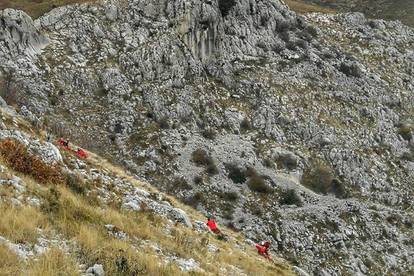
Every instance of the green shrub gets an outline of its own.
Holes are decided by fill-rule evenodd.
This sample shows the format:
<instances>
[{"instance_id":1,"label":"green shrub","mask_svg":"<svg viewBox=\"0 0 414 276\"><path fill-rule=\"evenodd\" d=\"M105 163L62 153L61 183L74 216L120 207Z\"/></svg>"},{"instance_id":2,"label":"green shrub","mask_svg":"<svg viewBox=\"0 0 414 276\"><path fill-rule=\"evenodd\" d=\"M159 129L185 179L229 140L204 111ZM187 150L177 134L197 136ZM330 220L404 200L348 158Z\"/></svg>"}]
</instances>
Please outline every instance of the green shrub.
<instances>
[{"instance_id":1,"label":"green shrub","mask_svg":"<svg viewBox=\"0 0 414 276\"><path fill-rule=\"evenodd\" d=\"M337 197L340 198L344 198L348 197L348 193L343 182L340 181L336 179L334 179L331 184L331 188L330 188L329 192L333 194Z\"/></svg>"},{"instance_id":2,"label":"green shrub","mask_svg":"<svg viewBox=\"0 0 414 276\"><path fill-rule=\"evenodd\" d=\"M193 180L194 184L199 185L203 184L203 180L202 176L195 176Z\"/></svg>"},{"instance_id":3,"label":"green shrub","mask_svg":"<svg viewBox=\"0 0 414 276\"><path fill-rule=\"evenodd\" d=\"M250 177L248 181L248 186L252 191L260 193L270 193L272 192L272 188L268 185L263 177L259 175L254 175Z\"/></svg>"},{"instance_id":4,"label":"green shrub","mask_svg":"<svg viewBox=\"0 0 414 276\"><path fill-rule=\"evenodd\" d=\"M220 197L227 201L233 201L233 202L238 200L239 198L239 196L237 192L231 191L233 192L224 192L224 193L220 195Z\"/></svg>"},{"instance_id":5,"label":"green shrub","mask_svg":"<svg viewBox=\"0 0 414 276\"><path fill-rule=\"evenodd\" d=\"M249 122L248 118L244 118L240 124L240 130L241 128L242 132L246 132L250 130L252 126L251 125L250 120Z\"/></svg>"},{"instance_id":6,"label":"green shrub","mask_svg":"<svg viewBox=\"0 0 414 276\"><path fill-rule=\"evenodd\" d=\"M241 168L234 164L227 164L225 165L228 172L228 178L230 178L234 183L239 184L244 183L246 180L246 176L245 171L241 169Z\"/></svg>"},{"instance_id":7,"label":"green shrub","mask_svg":"<svg viewBox=\"0 0 414 276\"><path fill-rule=\"evenodd\" d=\"M231 9L236 3L236 1L234 0L219 0L218 2L220 11L223 17L227 16Z\"/></svg>"},{"instance_id":8,"label":"green shrub","mask_svg":"<svg viewBox=\"0 0 414 276\"><path fill-rule=\"evenodd\" d=\"M167 117L164 117L162 118L157 122L160 128L163 129L169 129L170 127L170 125Z\"/></svg>"},{"instance_id":9,"label":"green shrub","mask_svg":"<svg viewBox=\"0 0 414 276\"><path fill-rule=\"evenodd\" d=\"M212 140L214 140L215 139L217 134L215 130L211 128L207 128L209 129L204 129L202 132L202 136L207 139Z\"/></svg>"},{"instance_id":10,"label":"green shrub","mask_svg":"<svg viewBox=\"0 0 414 276\"><path fill-rule=\"evenodd\" d=\"M201 203L205 203L205 197L203 193L201 192L197 192L191 196L188 197L183 200L184 204L185 204L194 208L195 208Z\"/></svg>"},{"instance_id":11,"label":"green shrub","mask_svg":"<svg viewBox=\"0 0 414 276\"><path fill-rule=\"evenodd\" d=\"M176 189L183 190L190 190L193 188L188 183L184 177L176 177L172 182L172 187L170 189L171 191L175 191Z\"/></svg>"},{"instance_id":12,"label":"green shrub","mask_svg":"<svg viewBox=\"0 0 414 276\"><path fill-rule=\"evenodd\" d=\"M285 191L281 194L281 196L279 202L282 205L290 205L303 206L303 204L301 198L299 197L294 189L290 189Z\"/></svg>"},{"instance_id":13,"label":"green shrub","mask_svg":"<svg viewBox=\"0 0 414 276\"><path fill-rule=\"evenodd\" d=\"M307 187L318 193L325 195L329 193L334 195L339 198L345 198L349 195L343 183L335 178L334 171L330 167L325 164L321 163L317 163L314 168L308 168L304 173L302 177L302 184Z\"/></svg>"},{"instance_id":14,"label":"green shrub","mask_svg":"<svg viewBox=\"0 0 414 276\"><path fill-rule=\"evenodd\" d=\"M327 194L331 187L334 176L333 172L331 168L324 164L320 163L315 166L304 171L302 178L302 184L307 187L316 192L322 194Z\"/></svg>"},{"instance_id":15,"label":"green shrub","mask_svg":"<svg viewBox=\"0 0 414 276\"><path fill-rule=\"evenodd\" d=\"M206 168L206 172L210 175L214 175L219 173L218 169L211 156L208 155L206 151L201 149L196 149L192 154L192 161L198 166L203 166Z\"/></svg>"},{"instance_id":16,"label":"green shrub","mask_svg":"<svg viewBox=\"0 0 414 276\"><path fill-rule=\"evenodd\" d=\"M411 124L404 123L406 124L400 124L398 132L403 138L404 139L408 141L412 139L412 132L414 128L414 126Z\"/></svg>"},{"instance_id":17,"label":"green shrub","mask_svg":"<svg viewBox=\"0 0 414 276\"><path fill-rule=\"evenodd\" d=\"M220 172L219 171L217 167L214 162L210 163L206 166L206 172L210 175L216 175Z\"/></svg>"},{"instance_id":18,"label":"green shrub","mask_svg":"<svg viewBox=\"0 0 414 276\"><path fill-rule=\"evenodd\" d=\"M202 149L196 149L192 154L192 162L193 162L198 166L205 166L212 162L211 157L209 157L206 151Z\"/></svg>"}]
</instances>

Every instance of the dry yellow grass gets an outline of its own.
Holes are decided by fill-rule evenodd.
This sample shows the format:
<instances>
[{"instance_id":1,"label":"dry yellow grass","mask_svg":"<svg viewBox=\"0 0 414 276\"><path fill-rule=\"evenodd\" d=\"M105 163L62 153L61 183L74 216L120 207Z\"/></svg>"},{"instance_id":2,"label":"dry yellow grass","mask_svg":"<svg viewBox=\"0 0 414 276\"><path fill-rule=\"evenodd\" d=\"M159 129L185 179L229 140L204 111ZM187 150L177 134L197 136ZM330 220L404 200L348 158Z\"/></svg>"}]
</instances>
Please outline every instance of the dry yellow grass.
<instances>
[{"instance_id":1,"label":"dry yellow grass","mask_svg":"<svg viewBox=\"0 0 414 276\"><path fill-rule=\"evenodd\" d=\"M9 248L4 245L0 244L0 275L16 275L20 272L23 265L23 263L16 254L9 249Z\"/></svg>"},{"instance_id":2,"label":"dry yellow grass","mask_svg":"<svg viewBox=\"0 0 414 276\"><path fill-rule=\"evenodd\" d=\"M23 275L38 276L53 276L60 275L71 276L80 275L79 270L79 265L74 258L68 255L60 250L55 248L50 248L48 252L41 256L38 260L30 262L26 270L22 273Z\"/></svg>"},{"instance_id":3,"label":"dry yellow grass","mask_svg":"<svg viewBox=\"0 0 414 276\"><path fill-rule=\"evenodd\" d=\"M1 235L13 242L21 242L23 241L33 243L36 241L39 236L39 231L38 233L37 228L43 229L47 229L48 225L47 218L37 210L31 207L21 207L17 208L11 205L4 203L0 203L0 235Z\"/></svg>"}]
</instances>

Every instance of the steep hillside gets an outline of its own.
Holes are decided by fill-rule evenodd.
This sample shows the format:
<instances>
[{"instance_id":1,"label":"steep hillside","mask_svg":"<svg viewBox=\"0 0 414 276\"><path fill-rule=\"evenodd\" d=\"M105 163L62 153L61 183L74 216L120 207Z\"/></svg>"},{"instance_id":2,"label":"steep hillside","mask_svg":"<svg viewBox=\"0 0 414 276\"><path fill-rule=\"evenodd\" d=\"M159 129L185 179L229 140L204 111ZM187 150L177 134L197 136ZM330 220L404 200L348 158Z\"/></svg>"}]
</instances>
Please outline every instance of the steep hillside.
<instances>
[{"instance_id":1,"label":"steep hillside","mask_svg":"<svg viewBox=\"0 0 414 276\"><path fill-rule=\"evenodd\" d=\"M99 3L66 6L55 9L34 21L24 13L9 9L0 12L0 38L1 96L31 123L59 136L69 137L78 144L94 151L205 214L212 213L222 222L253 240L270 239L277 245L277 252L310 273L318 275L381 274L412 274L413 253L414 147L414 78L414 30L400 23L367 19L360 13L296 15L283 2L270 0L177 0L173 1L107 0Z\"/></svg>"},{"instance_id":2,"label":"steep hillside","mask_svg":"<svg viewBox=\"0 0 414 276\"><path fill-rule=\"evenodd\" d=\"M0 10L10 8L22 10L29 14L32 18L37 18L56 7L77 3L96 2L96 0L2 0L0 3Z\"/></svg>"},{"instance_id":3,"label":"steep hillside","mask_svg":"<svg viewBox=\"0 0 414 276\"><path fill-rule=\"evenodd\" d=\"M79 159L76 154L55 146L41 138L41 134L14 113L10 108L0 110L1 125L0 136L0 275L105 275L169 275L293 275L285 261L276 258L273 264L259 257L253 249L255 245L245 243L242 237L224 229L229 241L219 240L207 232L203 216L163 194L92 153L87 160Z\"/></svg>"},{"instance_id":4,"label":"steep hillside","mask_svg":"<svg viewBox=\"0 0 414 276\"><path fill-rule=\"evenodd\" d=\"M304 12L322 10L335 10L341 12L361 12L372 18L378 18L392 20L401 20L403 23L413 27L414 25L414 1L410 0L288 0L287 2L291 8L300 12Z\"/></svg>"}]
</instances>

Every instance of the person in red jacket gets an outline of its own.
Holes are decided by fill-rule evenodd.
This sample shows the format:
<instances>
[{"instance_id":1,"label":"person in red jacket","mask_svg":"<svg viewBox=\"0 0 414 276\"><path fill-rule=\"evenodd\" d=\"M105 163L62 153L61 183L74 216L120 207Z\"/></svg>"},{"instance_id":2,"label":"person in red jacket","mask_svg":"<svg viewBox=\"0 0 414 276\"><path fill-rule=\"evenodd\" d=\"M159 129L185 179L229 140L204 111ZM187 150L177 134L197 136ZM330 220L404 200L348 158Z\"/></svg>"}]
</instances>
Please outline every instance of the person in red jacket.
<instances>
[{"instance_id":1,"label":"person in red jacket","mask_svg":"<svg viewBox=\"0 0 414 276\"><path fill-rule=\"evenodd\" d=\"M208 217L207 224L208 227L210 231L218 235L222 234L221 233L221 232L218 228L216 223L212 217Z\"/></svg>"},{"instance_id":2,"label":"person in red jacket","mask_svg":"<svg viewBox=\"0 0 414 276\"><path fill-rule=\"evenodd\" d=\"M271 260L271 257L268 250L269 250L270 245L270 241L263 241L261 242L256 244L256 247L258 251L258 255L259 254L265 257L266 259Z\"/></svg>"},{"instance_id":3,"label":"person in red jacket","mask_svg":"<svg viewBox=\"0 0 414 276\"><path fill-rule=\"evenodd\" d=\"M79 157L85 159L87 158L87 154L83 149L79 148L78 148L77 152L76 152Z\"/></svg>"}]
</instances>

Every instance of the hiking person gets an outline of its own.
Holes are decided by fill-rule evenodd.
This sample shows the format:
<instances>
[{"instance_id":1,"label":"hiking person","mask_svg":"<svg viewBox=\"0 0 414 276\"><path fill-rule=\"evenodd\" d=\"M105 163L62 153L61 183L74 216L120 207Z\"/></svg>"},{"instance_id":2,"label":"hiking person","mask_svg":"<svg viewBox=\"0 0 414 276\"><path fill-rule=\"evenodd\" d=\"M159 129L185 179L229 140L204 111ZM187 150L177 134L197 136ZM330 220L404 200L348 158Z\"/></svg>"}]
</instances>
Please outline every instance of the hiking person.
<instances>
[{"instance_id":1,"label":"hiking person","mask_svg":"<svg viewBox=\"0 0 414 276\"><path fill-rule=\"evenodd\" d=\"M65 140L67 141L64 140L62 145L67 149L69 149L69 139Z\"/></svg>"},{"instance_id":2,"label":"hiking person","mask_svg":"<svg viewBox=\"0 0 414 276\"><path fill-rule=\"evenodd\" d=\"M78 148L77 152L76 152L79 157L82 158L86 159L87 158L87 154L83 149L79 148Z\"/></svg>"},{"instance_id":3,"label":"hiking person","mask_svg":"<svg viewBox=\"0 0 414 276\"><path fill-rule=\"evenodd\" d=\"M214 234L219 235L221 234L221 232L218 228L216 223L212 217L208 217L207 224L209 231L213 232Z\"/></svg>"},{"instance_id":4,"label":"hiking person","mask_svg":"<svg viewBox=\"0 0 414 276\"><path fill-rule=\"evenodd\" d=\"M59 138L58 141L57 141L59 145L63 146L63 145L65 142L63 138Z\"/></svg>"},{"instance_id":5,"label":"hiking person","mask_svg":"<svg viewBox=\"0 0 414 276\"><path fill-rule=\"evenodd\" d=\"M269 251L268 252L271 242L269 241L263 241L261 242L256 244L256 247L258 251L258 255L259 254L263 256L270 261L271 259L271 257Z\"/></svg>"}]
</instances>

